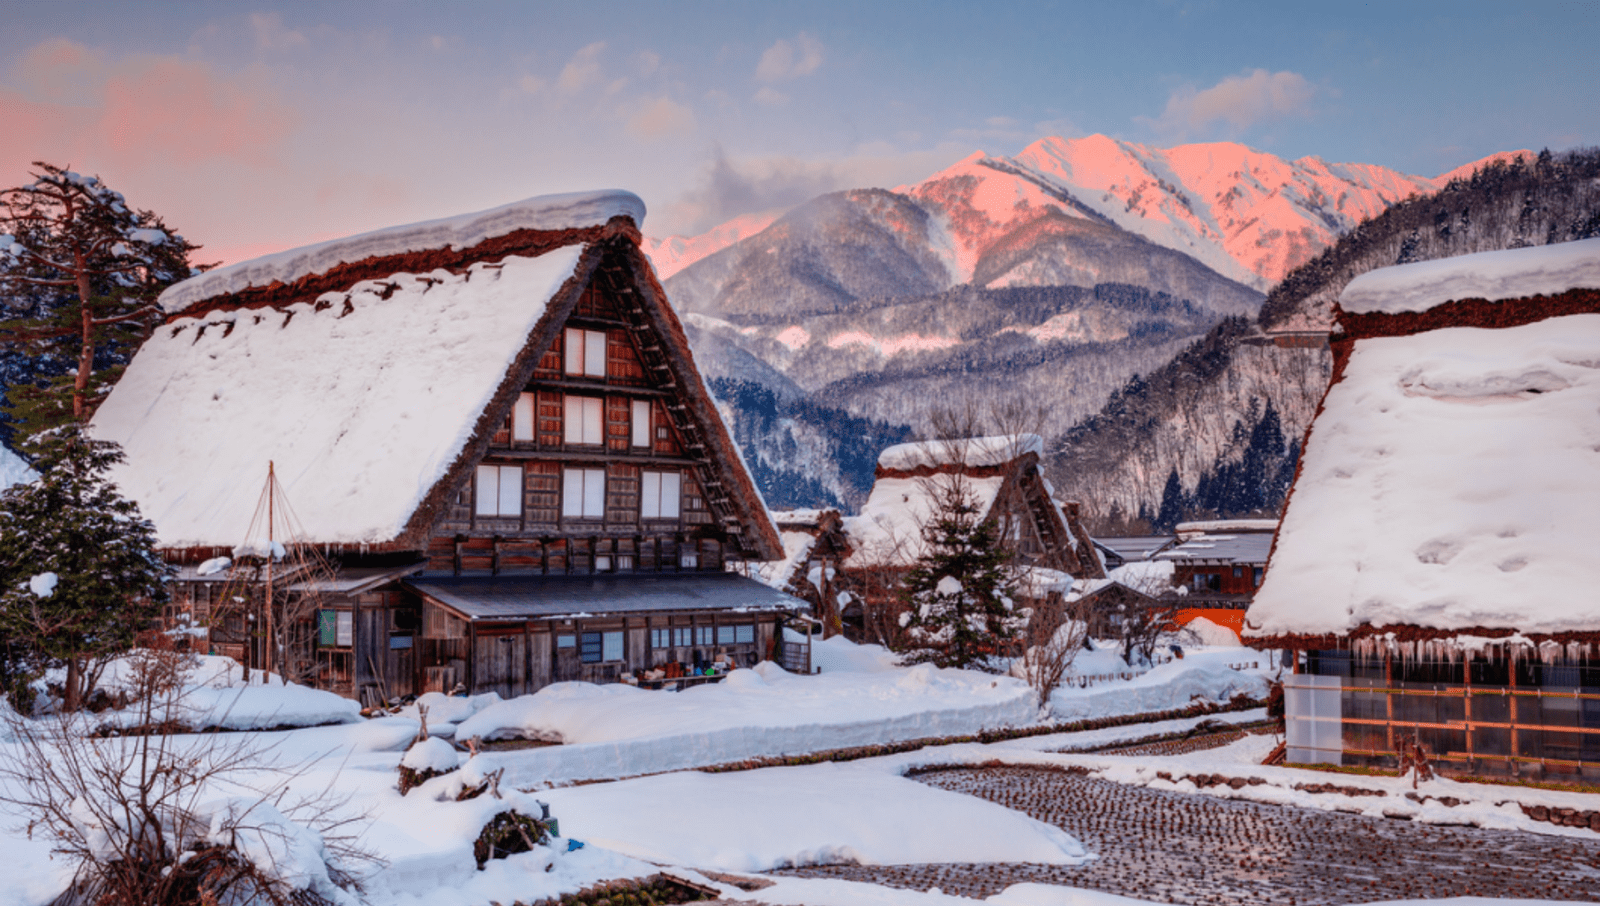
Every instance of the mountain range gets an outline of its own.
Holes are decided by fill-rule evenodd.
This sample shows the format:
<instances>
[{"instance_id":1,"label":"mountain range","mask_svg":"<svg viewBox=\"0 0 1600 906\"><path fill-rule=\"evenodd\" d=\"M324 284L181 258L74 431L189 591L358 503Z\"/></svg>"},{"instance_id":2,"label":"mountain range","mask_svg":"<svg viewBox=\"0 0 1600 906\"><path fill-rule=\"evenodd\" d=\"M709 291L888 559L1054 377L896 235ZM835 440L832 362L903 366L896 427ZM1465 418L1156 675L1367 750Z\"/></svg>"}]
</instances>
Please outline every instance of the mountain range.
<instances>
[{"instance_id":1,"label":"mountain range","mask_svg":"<svg viewBox=\"0 0 1600 906\"><path fill-rule=\"evenodd\" d=\"M1035 431L1060 437L1097 412L1133 377L1157 371L1229 317L1253 323L1269 289L1357 225L1404 198L1430 193L1504 154L1434 177L1414 176L1367 164L1331 164L1313 157L1289 161L1231 142L1163 148L1094 136L1041 139L1011 157L977 153L917 183L889 189L861 188L822 195L787 211L745 215L698 236L648 240L646 246L772 505L858 504L870 487L872 459L861 446L928 432L932 413L940 407L1028 402L1041 408ZM1285 432L1313 409L1286 397L1277 401ZM1198 472L1228 444L1220 441L1195 454L1185 472Z\"/></svg>"}]
</instances>

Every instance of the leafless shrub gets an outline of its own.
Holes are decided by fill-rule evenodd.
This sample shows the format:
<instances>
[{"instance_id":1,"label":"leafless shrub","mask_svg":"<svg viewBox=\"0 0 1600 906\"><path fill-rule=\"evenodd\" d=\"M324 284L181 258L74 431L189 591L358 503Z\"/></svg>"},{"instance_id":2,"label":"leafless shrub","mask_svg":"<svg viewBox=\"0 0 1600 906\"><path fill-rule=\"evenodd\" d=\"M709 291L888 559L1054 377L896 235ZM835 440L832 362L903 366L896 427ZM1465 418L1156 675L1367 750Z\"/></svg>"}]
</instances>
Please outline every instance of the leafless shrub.
<instances>
[{"instance_id":1,"label":"leafless shrub","mask_svg":"<svg viewBox=\"0 0 1600 906\"><path fill-rule=\"evenodd\" d=\"M4 717L15 740L12 758L0 762L0 801L27 818L27 833L44 835L77 868L72 886L56 901L63 906L159 906L215 903L302 906L355 902L351 892L359 889L357 870L376 859L356 847L346 799L325 790L303 798L290 796L289 785L308 771L310 764L285 765L251 737L225 734L178 735L158 731L190 722L183 696L192 659L176 650L143 649L132 654L130 692L143 734L107 738L92 735L93 719L78 712L32 720L10 712Z\"/></svg>"},{"instance_id":2,"label":"leafless shrub","mask_svg":"<svg viewBox=\"0 0 1600 906\"><path fill-rule=\"evenodd\" d=\"M1043 606L1034 608L1028 629L1027 647L1024 655L1013 663L1012 672L1027 682L1036 692L1041 707L1047 707L1050 695L1070 668L1089 637L1089 615L1085 606L1076 600L1056 607Z\"/></svg>"}]
</instances>

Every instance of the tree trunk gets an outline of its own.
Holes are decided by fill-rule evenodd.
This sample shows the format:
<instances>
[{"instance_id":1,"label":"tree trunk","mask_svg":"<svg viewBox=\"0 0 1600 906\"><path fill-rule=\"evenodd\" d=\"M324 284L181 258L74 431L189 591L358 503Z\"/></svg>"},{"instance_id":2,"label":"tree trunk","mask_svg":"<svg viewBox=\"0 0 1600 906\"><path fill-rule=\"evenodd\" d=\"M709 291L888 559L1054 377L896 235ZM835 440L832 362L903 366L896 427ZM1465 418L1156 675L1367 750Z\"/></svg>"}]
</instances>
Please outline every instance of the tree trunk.
<instances>
[{"instance_id":1,"label":"tree trunk","mask_svg":"<svg viewBox=\"0 0 1600 906\"><path fill-rule=\"evenodd\" d=\"M81 347L73 395L73 413L76 420L81 422L87 420L87 390L92 372L94 351L93 338L94 327L90 301L92 293L89 281L87 262L80 252L74 259L78 268L77 281L81 320Z\"/></svg>"},{"instance_id":2,"label":"tree trunk","mask_svg":"<svg viewBox=\"0 0 1600 906\"><path fill-rule=\"evenodd\" d=\"M80 659L75 656L68 658L63 708L66 712L71 713L79 709L80 701L79 686L81 682L82 669Z\"/></svg>"}]
</instances>

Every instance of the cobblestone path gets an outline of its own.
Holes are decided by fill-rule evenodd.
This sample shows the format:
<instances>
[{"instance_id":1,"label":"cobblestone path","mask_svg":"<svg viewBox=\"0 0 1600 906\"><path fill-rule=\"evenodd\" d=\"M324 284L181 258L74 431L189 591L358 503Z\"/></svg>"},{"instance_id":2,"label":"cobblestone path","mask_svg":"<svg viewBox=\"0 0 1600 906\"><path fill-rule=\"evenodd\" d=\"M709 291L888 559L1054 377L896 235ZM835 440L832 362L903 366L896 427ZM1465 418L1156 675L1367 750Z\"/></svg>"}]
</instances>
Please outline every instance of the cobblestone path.
<instances>
[{"instance_id":1,"label":"cobblestone path","mask_svg":"<svg viewBox=\"0 0 1600 906\"><path fill-rule=\"evenodd\" d=\"M1592 900L1600 895L1600 841L1517 832L1421 825L1406 821L1256 804L1144 789L1040 768L1003 767L938 771L917 777L929 785L982 797L1063 828L1100 856L1086 866L1072 868L1029 864L869 866L826 866L782 871L777 874L846 878L911 889L941 888L944 892L982 898L1022 881L1068 885L1163 902L1249 906L1326 906L1406 898L1469 896Z\"/></svg>"}]
</instances>

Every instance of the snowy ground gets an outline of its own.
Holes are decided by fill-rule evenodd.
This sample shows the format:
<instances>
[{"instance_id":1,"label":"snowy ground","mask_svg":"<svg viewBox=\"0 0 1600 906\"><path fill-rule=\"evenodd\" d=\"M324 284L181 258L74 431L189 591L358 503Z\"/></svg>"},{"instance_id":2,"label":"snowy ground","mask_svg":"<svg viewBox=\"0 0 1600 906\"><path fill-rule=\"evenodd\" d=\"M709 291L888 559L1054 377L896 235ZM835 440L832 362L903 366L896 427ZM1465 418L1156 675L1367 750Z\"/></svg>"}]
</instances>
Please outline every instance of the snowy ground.
<instances>
[{"instance_id":1,"label":"snowy ground","mask_svg":"<svg viewBox=\"0 0 1600 906\"><path fill-rule=\"evenodd\" d=\"M1383 778L1337 777L1338 783L1383 790L1382 798L1317 795L1293 789L1297 783L1327 782L1331 775L1259 766L1259 739L1183 758L1121 757L1067 752L1183 729L1194 720L1036 737L995 745L951 745L844 763L720 773L657 773L675 766L727 763L756 754L790 754L905 738L927 737L1037 721L1041 717L1024 685L984 674L893 666L880 652L831 644L819 649L820 677L790 677L772 669L739 671L722 684L677 693L572 686L504 703L488 697L434 702L432 729L462 737L507 731L568 739L565 745L481 755L456 774L434 779L402 798L396 788L396 767L419 724L406 716L258 734L280 761L302 763L306 772L291 782L298 791L340 790L368 820L362 841L388 862L368 880L366 897L373 905L526 903L580 889L606 879L649 875L667 866L688 877L696 870L750 871L849 859L865 864L1014 861L1072 865L1095 857L1062 830L984 800L932 788L903 776L915 766L988 762L1076 765L1115 781L1184 790L1193 783L1157 777L1210 772L1263 779L1258 786L1207 788L1205 793L1334 809L1394 809L1425 821L1460 820L1553 833L1582 833L1529 822L1506 798L1566 805L1577 795L1435 782L1428 789L1464 800L1456 810L1405 798L1410 786ZM1053 714L1113 714L1118 690L1128 710L1156 710L1187 705L1192 694L1220 700L1264 682L1257 670L1230 667L1259 659L1237 648L1199 651L1133 679L1062 690L1051 700ZM506 803L486 796L466 802L447 801L461 779L506 767L505 787L534 788L561 821L563 833L589 844L573 852L537 851L474 869L470 843L481 825ZM44 904L65 885L69 869L25 833L26 815L10 817L0 843L11 871L0 873L0 903ZM772 904L927 904L980 902L971 899L830 880L784 878L755 894L727 893ZM302 706L296 690L256 685L258 701L234 700L229 711L240 726L280 726L291 711L321 722L323 705ZM1011 906L1136 902L1086 891L1028 883L986 901ZM595 778L649 774L632 780L538 789L579 775ZM1260 717L1250 712L1224 716L1236 722ZM0 758L11 757L12 743L0 741ZM228 684L218 679L206 687L224 693ZM1575 797L1593 809L1600 797Z\"/></svg>"}]
</instances>

